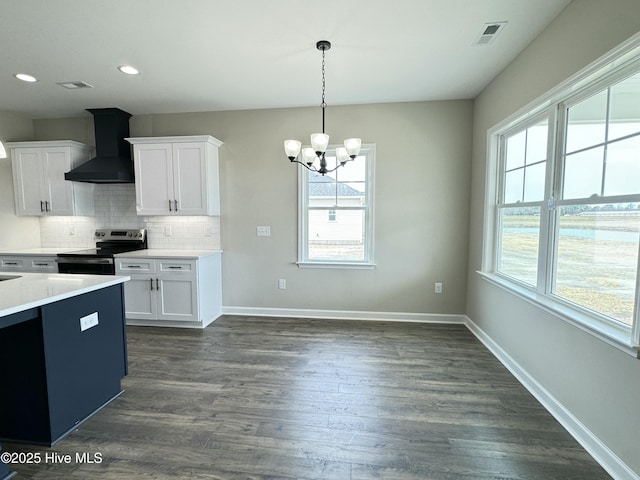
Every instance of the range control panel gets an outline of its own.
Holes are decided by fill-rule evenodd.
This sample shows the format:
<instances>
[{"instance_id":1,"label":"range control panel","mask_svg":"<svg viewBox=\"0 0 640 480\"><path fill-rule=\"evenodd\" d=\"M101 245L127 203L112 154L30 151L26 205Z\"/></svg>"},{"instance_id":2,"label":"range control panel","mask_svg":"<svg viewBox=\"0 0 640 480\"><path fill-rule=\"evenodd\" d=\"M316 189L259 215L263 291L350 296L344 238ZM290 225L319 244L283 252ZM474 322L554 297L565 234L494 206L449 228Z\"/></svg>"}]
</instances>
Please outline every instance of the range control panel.
<instances>
[{"instance_id":1,"label":"range control panel","mask_svg":"<svg viewBox=\"0 0 640 480\"><path fill-rule=\"evenodd\" d=\"M95 232L95 238L102 241L125 240L131 240L144 241L146 236L146 229L122 229L118 230L112 229L97 229Z\"/></svg>"}]
</instances>

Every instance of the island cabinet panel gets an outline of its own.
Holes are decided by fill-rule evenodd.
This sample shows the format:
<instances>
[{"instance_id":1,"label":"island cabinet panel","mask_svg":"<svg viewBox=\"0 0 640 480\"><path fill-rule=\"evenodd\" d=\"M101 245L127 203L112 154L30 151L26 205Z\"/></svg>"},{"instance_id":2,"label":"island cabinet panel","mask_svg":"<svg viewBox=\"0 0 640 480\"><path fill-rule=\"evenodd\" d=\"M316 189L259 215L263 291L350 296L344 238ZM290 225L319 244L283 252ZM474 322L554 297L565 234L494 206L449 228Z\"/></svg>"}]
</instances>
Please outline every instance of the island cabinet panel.
<instances>
[{"instance_id":1,"label":"island cabinet panel","mask_svg":"<svg viewBox=\"0 0 640 480\"><path fill-rule=\"evenodd\" d=\"M60 437L99 408L121 393L120 381L126 374L125 333L122 320L122 286L115 286L42 307L42 318L47 375L49 408L51 413L51 433L53 440ZM82 331L80 319L86 317L95 318L96 314L98 324Z\"/></svg>"},{"instance_id":2,"label":"island cabinet panel","mask_svg":"<svg viewBox=\"0 0 640 480\"><path fill-rule=\"evenodd\" d=\"M15 473L11 472L6 464L0 460L0 480L7 480L15 476ZM0 443L0 453L3 451L2 446Z\"/></svg>"},{"instance_id":3,"label":"island cabinet panel","mask_svg":"<svg viewBox=\"0 0 640 480\"><path fill-rule=\"evenodd\" d=\"M1 381L4 395L0 395L0 438L9 441L48 445L54 444L122 392L120 382L127 373L127 360L122 283L45 305L39 308L2 318L0 334L0 367L8 373Z\"/></svg>"},{"instance_id":4,"label":"island cabinet panel","mask_svg":"<svg viewBox=\"0 0 640 480\"><path fill-rule=\"evenodd\" d=\"M47 390L41 319L39 309L32 309L25 312L21 312L2 318L2 330L0 330L0 365L3 371L2 386L2 395L0 395L0 436L9 441L13 440L22 441L32 439L39 443L46 443L50 435L50 422L47 404Z\"/></svg>"}]
</instances>

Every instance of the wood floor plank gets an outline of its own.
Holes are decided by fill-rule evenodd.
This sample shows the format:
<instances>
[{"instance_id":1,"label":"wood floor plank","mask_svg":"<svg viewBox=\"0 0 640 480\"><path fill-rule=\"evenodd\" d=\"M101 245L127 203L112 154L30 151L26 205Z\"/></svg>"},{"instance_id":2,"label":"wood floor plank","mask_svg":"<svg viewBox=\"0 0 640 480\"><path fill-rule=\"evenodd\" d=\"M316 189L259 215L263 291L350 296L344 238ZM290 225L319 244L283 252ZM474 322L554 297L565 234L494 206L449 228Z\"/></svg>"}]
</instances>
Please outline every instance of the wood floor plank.
<instances>
[{"instance_id":1,"label":"wood floor plank","mask_svg":"<svg viewBox=\"0 0 640 480\"><path fill-rule=\"evenodd\" d=\"M70 454L99 452L103 458L100 464L11 465L21 479L159 480L181 478L200 480L386 480L609 479L607 474L513 377L462 325L447 325L223 316L203 331L137 327L128 327L129 376L123 380L124 394L51 449L3 443L5 451Z\"/></svg>"}]
</instances>

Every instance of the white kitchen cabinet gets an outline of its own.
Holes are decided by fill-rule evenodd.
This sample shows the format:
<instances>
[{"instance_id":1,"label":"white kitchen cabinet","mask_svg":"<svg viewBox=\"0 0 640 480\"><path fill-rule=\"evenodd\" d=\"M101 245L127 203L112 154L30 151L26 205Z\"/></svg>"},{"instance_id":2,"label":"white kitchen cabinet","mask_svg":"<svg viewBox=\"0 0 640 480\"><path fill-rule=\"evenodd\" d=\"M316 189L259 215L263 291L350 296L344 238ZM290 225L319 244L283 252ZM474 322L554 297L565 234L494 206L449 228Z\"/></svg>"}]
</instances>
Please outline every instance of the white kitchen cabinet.
<instances>
[{"instance_id":1,"label":"white kitchen cabinet","mask_svg":"<svg viewBox=\"0 0 640 480\"><path fill-rule=\"evenodd\" d=\"M222 142L208 135L203 136L154 137L126 138L133 145L136 195L136 208L138 215L220 215L218 157L218 148Z\"/></svg>"},{"instance_id":2,"label":"white kitchen cabinet","mask_svg":"<svg viewBox=\"0 0 640 480\"><path fill-rule=\"evenodd\" d=\"M0 271L7 272L18 272L41 273L58 273L58 268L55 256L45 255L31 255L27 256L11 255L0 255Z\"/></svg>"},{"instance_id":3,"label":"white kitchen cabinet","mask_svg":"<svg viewBox=\"0 0 640 480\"><path fill-rule=\"evenodd\" d=\"M39 141L37 142L18 142L6 143L11 152L16 212L17 215L30 216L58 215L62 216L81 215L94 215L93 193L95 187L91 184L66 181L63 175L76 166L89 160L89 146L73 141Z\"/></svg>"},{"instance_id":4,"label":"white kitchen cabinet","mask_svg":"<svg viewBox=\"0 0 640 480\"><path fill-rule=\"evenodd\" d=\"M132 279L125 284L125 308L127 324L136 325L205 328L221 314L221 272L220 253L196 258L116 257L116 275L129 275Z\"/></svg>"}]
</instances>

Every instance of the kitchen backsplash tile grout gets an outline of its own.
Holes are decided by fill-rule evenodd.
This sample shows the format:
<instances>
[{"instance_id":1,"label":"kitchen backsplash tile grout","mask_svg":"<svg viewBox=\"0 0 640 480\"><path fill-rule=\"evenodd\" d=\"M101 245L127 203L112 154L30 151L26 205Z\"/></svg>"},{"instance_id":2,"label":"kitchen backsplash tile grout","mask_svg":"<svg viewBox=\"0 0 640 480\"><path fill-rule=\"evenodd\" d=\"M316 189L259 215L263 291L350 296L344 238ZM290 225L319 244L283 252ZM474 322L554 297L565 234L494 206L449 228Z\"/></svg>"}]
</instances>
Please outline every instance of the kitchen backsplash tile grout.
<instances>
[{"instance_id":1,"label":"kitchen backsplash tile grout","mask_svg":"<svg viewBox=\"0 0 640 480\"><path fill-rule=\"evenodd\" d=\"M95 217L44 217L40 218L41 246L45 248L86 248L95 246L94 234L95 228L144 228L148 229L149 248L178 249L221 249L220 216L190 216L186 217L170 216L137 216L135 208L135 188L133 184L105 184L96 186L94 191ZM167 235L169 229L171 236Z\"/></svg>"}]
</instances>

